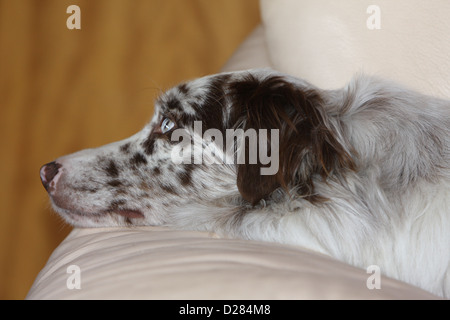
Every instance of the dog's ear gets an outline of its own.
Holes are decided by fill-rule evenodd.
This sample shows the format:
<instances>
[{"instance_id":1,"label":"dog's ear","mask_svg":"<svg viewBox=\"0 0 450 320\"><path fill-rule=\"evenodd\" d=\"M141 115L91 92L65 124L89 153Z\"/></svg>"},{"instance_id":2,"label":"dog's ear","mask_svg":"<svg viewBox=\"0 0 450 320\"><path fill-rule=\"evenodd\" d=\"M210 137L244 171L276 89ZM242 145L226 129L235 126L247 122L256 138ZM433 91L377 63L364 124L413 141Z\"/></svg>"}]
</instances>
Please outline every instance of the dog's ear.
<instances>
[{"instance_id":1,"label":"dog's ear","mask_svg":"<svg viewBox=\"0 0 450 320\"><path fill-rule=\"evenodd\" d=\"M278 152L278 156L271 153L271 159L277 159L279 166L275 173L270 175L261 175L261 169L270 166L262 164L259 158L256 164L249 163L249 144L245 143L245 160L243 164L238 164L237 185L242 197L254 205L280 187L289 193L295 192L312 202L322 199L314 192L313 175L320 175L324 180L335 170L343 168L353 169L354 165L350 155L338 141L324 111L322 100L317 90L300 88L279 76L271 76L262 80L250 75L245 79L231 84L232 109L229 117L236 127L246 130L255 129L260 136L260 129L266 129L269 134L273 128L278 130L278 137L268 136L266 149L268 153ZM270 150L274 143L278 143L277 148Z\"/></svg>"}]
</instances>

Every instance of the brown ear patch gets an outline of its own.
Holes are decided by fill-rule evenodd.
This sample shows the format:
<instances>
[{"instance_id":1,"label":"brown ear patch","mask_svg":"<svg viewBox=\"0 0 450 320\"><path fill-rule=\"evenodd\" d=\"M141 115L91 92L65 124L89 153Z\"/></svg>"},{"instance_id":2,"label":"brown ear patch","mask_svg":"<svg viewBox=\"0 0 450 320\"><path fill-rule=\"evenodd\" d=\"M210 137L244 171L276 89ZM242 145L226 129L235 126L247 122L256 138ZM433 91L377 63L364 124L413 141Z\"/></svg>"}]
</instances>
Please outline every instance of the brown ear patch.
<instances>
[{"instance_id":1,"label":"brown ear patch","mask_svg":"<svg viewBox=\"0 0 450 320\"><path fill-rule=\"evenodd\" d=\"M321 200L320 196L315 194L313 176L318 175L325 179L338 169L345 168L354 169L354 165L351 157L337 139L328 121L319 92L315 90L300 88L278 76L273 76L262 79L258 79L249 74L245 79L230 83L231 100L232 104L229 122L230 127L238 127L247 130L251 128L256 130L263 129L279 129L279 168L277 173L273 175L261 175L260 170L263 166L260 162L253 164L248 163L248 150L246 150L245 164L238 164L237 185L242 197L254 205L269 195L280 186L288 192L294 188L303 197L313 202ZM270 142L266 148L270 152Z\"/></svg>"},{"instance_id":2,"label":"brown ear patch","mask_svg":"<svg viewBox=\"0 0 450 320\"><path fill-rule=\"evenodd\" d=\"M281 186L280 185L275 175L269 176L264 176L260 174L260 165L256 164L240 164L238 170L237 183L238 189L242 197L253 205L256 205L260 200L265 198L276 189Z\"/></svg>"}]
</instances>

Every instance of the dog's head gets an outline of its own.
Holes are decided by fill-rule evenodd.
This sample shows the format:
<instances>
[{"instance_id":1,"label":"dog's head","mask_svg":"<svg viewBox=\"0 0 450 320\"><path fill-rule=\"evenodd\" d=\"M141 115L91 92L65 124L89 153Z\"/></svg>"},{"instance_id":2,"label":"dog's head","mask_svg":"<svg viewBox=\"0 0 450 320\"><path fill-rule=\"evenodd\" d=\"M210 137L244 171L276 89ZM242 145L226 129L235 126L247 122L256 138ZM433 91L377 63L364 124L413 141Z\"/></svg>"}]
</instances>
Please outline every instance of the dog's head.
<instances>
[{"instance_id":1,"label":"dog's head","mask_svg":"<svg viewBox=\"0 0 450 320\"><path fill-rule=\"evenodd\" d=\"M41 179L50 196L54 208L70 223L79 226L155 225L168 223L172 209L179 210L200 203L212 208L226 202L249 209L259 204L260 200L275 201L272 196L275 190L290 196L300 196L311 202L320 201L320 195L315 194L314 181L317 177L325 178L334 171L344 168L351 168L353 164L348 152L340 141L329 122L321 92L302 81L267 70L250 71L220 74L206 77L182 84L164 93L155 103L155 113L151 121L137 134L125 140L94 149L90 149L59 158L41 168Z\"/></svg>"}]
</instances>

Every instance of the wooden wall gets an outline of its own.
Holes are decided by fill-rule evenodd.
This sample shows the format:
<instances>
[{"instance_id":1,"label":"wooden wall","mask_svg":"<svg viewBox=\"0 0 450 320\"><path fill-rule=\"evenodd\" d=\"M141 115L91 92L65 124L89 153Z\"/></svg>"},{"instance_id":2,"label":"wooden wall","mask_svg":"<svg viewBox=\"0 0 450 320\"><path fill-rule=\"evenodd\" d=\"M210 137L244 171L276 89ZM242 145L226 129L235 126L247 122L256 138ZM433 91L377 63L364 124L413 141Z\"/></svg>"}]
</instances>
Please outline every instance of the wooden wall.
<instances>
[{"instance_id":1,"label":"wooden wall","mask_svg":"<svg viewBox=\"0 0 450 320\"><path fill-rule=\"evenodd\" d=\"M217 72L243 39L260 22L258 0L11 0L0 0L0 141L1 145L0 182L0 299L23 299L36 276L53 250L71 230L50 208L48 198L39 178L39 169L41 165L65 154L123 139L139 131L150 118L153 110L152 102L159 92L183 80ZM66 20L71 15L65 12L69 5L78 5L81 10L81 30L68 30Z\"/></svg>"}]
</instances>

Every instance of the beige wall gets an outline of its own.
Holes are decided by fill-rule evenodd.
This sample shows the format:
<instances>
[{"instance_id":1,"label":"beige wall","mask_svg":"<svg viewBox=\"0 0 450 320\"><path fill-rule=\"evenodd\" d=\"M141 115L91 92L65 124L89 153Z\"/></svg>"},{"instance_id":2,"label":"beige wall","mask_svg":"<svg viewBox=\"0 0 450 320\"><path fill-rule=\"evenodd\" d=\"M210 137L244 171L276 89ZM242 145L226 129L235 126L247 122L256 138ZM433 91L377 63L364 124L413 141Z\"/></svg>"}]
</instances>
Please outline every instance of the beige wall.
<instances>
[{"instance_id":1,"label":"beige wall","mask_svg":"<svg viewBox=\"0 0 450 320\"><path fill-rule=\"evenodd\" d=\"M159 92L182 80L217 72L241 41L259 22L258 0L83 0L0 0L0 140L1 144L0 183L0 299L23 299L34 279L52 251L71 229L51 210L47 196L39 180L39 169L41 165L65 154L125 138L138 131L150 118L153 109L152 102ZM66 8L73 3L81 8L81 30L68 30Z\"/></svg>"}]
</instances>

